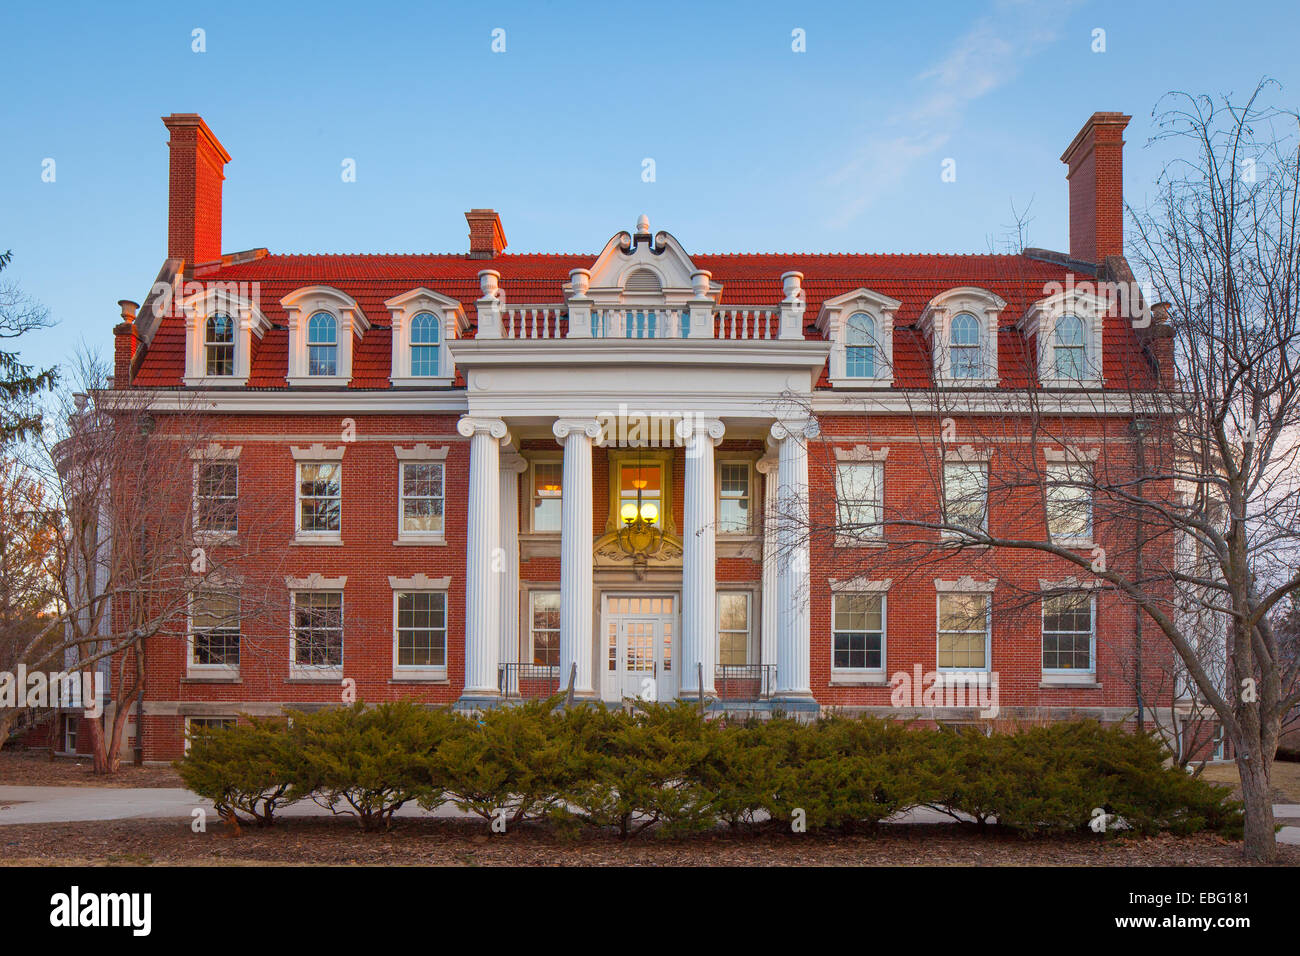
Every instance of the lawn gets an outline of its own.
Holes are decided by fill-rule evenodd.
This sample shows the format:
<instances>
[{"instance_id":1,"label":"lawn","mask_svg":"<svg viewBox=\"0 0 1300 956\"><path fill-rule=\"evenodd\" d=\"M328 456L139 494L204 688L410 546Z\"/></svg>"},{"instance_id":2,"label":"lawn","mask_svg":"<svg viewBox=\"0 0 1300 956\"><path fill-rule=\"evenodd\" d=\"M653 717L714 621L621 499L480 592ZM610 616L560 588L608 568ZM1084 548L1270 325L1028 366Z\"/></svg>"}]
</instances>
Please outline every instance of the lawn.
<instances>
[{"instance_id":1,"label":"lawn","mask_svg":"<svg viewBox=\"0 0 1300 956\"><path fill-rule=\"evenodd\" d=\"M95 775L90 757L53 757L43 751L0 750L0 785L49 786L90 786L127 788L148 787L182 787L183 783L177 773L169 766L153 766L137 767L125 762L119 772L111 775Z\"/></svg>"}]
</instances>

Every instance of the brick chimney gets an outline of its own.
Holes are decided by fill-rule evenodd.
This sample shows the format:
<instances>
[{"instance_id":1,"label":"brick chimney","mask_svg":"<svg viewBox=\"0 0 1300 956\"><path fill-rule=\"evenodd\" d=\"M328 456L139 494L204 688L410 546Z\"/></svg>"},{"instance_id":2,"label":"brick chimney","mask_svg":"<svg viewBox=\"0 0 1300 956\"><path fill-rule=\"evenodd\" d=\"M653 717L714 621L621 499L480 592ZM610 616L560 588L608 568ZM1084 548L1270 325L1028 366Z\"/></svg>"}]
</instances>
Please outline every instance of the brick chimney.
<instances>
[{"instance_id":1,"label":"brick chimney","mask_svg":"<svg viewBox=\"0 0 1300 956\"><path fill-rule=\"evenodd\" d=\"M494 258L508 245L498 213L491 209L473 209L465 213L469 227L470 257L477 259Z\"/></svg>"},{"instance_id":2,"label":"brick chimney","mask_svg":"<svg viewBox=\"0 0 1300 956\"><path fill-rule=\"evenodd\" d=\"M221 258L222 204L224 165L232 159L199 115L190 113L175 113L162 118L170 133L168 236L167 257L184 259L187 269L198 263L210 262Z\"/></svg>"},{"instance_id":3,"label":"brick chimney","mask_svg":"<svg viewBox=\"0 0 1300 956\"><path fill-rule=\"evenodd\" d=\"M1060 159L1068 165L1070 242L1070 257L1090 262L1102 262L1107 256L1123 255L1123 132L1132 116L1115 112L1096 112L1084 125Z\"/></svg>"}]
</instances>

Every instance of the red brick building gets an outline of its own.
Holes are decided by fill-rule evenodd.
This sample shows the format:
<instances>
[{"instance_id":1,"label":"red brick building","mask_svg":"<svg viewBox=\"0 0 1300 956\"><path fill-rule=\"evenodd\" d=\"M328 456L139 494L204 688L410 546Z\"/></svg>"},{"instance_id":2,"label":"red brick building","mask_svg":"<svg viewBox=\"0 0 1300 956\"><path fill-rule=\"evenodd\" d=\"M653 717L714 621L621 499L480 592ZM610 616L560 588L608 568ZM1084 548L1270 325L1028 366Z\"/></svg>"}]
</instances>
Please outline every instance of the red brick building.
<instances>
[{"instance_id":1,"label":"red brick building","mask_svg":"<svg viewBox=\"0 0 1300 956\"><path fill-rule=\"evenodd\" d=\"M188 631L150 646L143 713L146 759L179 755L186 723L339 702L341 686L367 702L398 698L474 707L569 687L578 699L709 697L715 706L812 711L831 706L956 719L991 716L975 699L900 699L900 686L996 685L1000 716L1129 718L1137 704L1131 667L1138 626L1132 607L1051 556L1021 550L894 547L886 519L933 507L945 488L962 489L969 519L993 527L1036 521L1081 553L1129 551L1092 524L1087 504L1064 494L1047 516L996 487L1006 447L1040 461L1046 475L1090 466L1098 447L1130 447L1134 382L1159 382L1160 344L1078 283L1122 280L1122 135L1128 116L1096 113L1068 148L1071 253L1028 250L1012 255L696 254L642 220L591 255L507 254L503 222L492 209L468 211L469 249L441 255L294 255L221 249L224 148L197 115L171 115L168 260L143 308L127 302L115 334L115 387L148 395L158 416L200 405L208 432L195 453L195 540L216 547L243 531L256 501L260 530L281 545L283 609L248 611L198 595ZM1055 429L1042 439L1021 400L1029 393Z\"/></svg>"}]
</instances>

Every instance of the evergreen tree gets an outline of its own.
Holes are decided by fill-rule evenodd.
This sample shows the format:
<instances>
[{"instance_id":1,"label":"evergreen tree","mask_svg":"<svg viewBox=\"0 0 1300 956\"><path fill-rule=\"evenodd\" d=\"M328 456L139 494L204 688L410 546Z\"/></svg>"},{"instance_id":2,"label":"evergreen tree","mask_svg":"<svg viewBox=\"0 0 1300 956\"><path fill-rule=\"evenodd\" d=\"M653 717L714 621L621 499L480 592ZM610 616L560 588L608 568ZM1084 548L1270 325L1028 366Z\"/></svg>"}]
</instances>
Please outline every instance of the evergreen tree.
<instances>
[{"instance_id":1,"label":"evergreen tree","mask_svg":"<svg viewBox=\"0 0 1300 956\"><path fill-rule=\"evenodd\" d=\"M0 349L0 448L29 437L41 428L41 415L31 406L31 400L41 392L53 389L56 381L55 369L36 371L34 367L20 362L18 353ZM50 324L47 310L25 294L13 282L0 280L0 344ZM12 251L0 253L0 273L11 264Z\"/></svg>"}]
</instances>

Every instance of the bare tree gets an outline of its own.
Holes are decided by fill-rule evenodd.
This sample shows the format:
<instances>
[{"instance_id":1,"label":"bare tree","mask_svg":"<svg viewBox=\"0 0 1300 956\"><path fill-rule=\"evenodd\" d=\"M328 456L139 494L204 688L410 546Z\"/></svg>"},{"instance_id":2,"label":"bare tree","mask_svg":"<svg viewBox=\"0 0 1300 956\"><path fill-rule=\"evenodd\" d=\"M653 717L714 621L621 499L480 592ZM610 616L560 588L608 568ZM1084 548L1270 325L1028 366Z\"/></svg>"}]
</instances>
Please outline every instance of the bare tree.
<instances>
[{"instance_id":1,"label":"bare tree","mask_svg":"<svg viewBox=\"0 0 1300 956\"><path fill-rule=\"evenodd\" d=\"M22 651L33 665L102 673L107 682L107 735L98 721L90 721L95 771L106 774L118 770L126 726L142 696L148 659L160 641L186 642L201 629L200 652L219 662L225 654L254 654L256 642L242 632L262 607L285 604L282 564L288 538L260 496L237 497L226 493L219 448L209 441L209 425L201 413L183 408L156 415L149 393L107 388L105 369L94 359L82 359L77 376L80 388L63 396L64 406L35 442L33 458L54 503L50 513L58 531L44 598L56 612ZM232 650L231 634L238 634L238 651ZM136 755L141 753L138 727Z\"/></svg>"}]
</instances>

